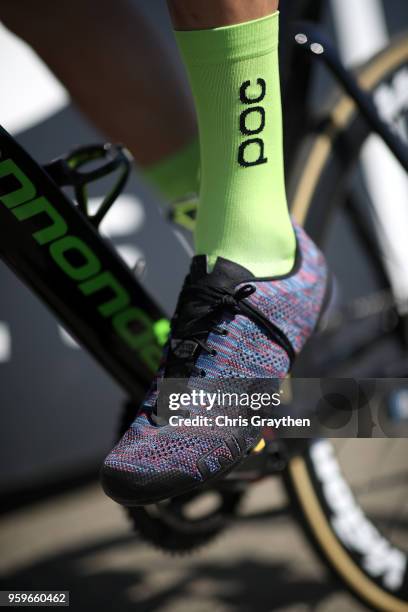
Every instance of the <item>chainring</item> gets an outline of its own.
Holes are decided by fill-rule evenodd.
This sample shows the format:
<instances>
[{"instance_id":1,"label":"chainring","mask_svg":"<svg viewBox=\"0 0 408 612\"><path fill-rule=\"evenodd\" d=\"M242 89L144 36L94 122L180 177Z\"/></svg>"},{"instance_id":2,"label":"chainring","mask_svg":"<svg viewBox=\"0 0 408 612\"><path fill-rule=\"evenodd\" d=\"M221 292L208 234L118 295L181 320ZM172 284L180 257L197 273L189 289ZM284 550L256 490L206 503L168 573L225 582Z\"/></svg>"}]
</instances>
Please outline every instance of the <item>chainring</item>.
<instances>
[{"instance_id":1,"label":"chainring","mask_svg":"<svg viewBox=\"0 0 408 612\"><path fill-rule=\"evenodd\" d=\"M125 508L133 529L143 540L167 552L180 554L192 552L208 543L223 531L230 524L238 509L243 493L239 491L200 490L159 503L143 507ZM206 508L210 499L213 503L211 509ZM195 511L195 515L191 513L191 507Z\"/></svg>"}]
</instances>

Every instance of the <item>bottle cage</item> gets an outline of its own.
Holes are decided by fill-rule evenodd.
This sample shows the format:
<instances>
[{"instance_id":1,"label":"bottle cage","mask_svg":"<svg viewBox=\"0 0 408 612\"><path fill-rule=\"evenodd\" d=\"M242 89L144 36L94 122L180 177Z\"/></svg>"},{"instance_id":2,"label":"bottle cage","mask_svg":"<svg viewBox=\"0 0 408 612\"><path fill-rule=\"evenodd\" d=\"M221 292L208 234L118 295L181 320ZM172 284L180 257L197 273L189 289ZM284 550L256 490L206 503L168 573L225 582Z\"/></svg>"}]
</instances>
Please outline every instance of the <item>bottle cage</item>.
<instances>
[{"instance_id":1,"label":"bottle cage","mask_svg":"<svg viewBox=\"0 0 408 612\"><path fill-rule=\"evenodd\" d=\"M107 143L99 145L92 145L81 147L44 165L43 168L54 182L60 187L67 186L73 187L78 207L94 226L98 227L110 208L122 191L128 179L133 159L130 153L124 146ZM118 177L110 191L104 198L96 213L90 214L87 188L88 184L117 171ZM100 163L92 169L85 171L84 166L99 160Z\"/></svg>"}]
</instances>

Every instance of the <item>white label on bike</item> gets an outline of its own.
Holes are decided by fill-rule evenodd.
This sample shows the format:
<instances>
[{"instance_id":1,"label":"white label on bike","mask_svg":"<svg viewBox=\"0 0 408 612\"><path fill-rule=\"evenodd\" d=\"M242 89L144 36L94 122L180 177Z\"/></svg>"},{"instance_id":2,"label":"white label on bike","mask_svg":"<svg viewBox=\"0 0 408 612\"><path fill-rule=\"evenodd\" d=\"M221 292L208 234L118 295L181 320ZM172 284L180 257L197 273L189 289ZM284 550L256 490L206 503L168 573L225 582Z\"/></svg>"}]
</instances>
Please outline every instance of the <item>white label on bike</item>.
<instances>
[{"instance_id":1,"label":"white label on bike","mask_svg":"<svg viewBox=\"0 0 408 612\"><path fill-rule=\"evenodd\" d=\"M362 555L362 565L366 572L376 578L381 578L385 587L391 590L397 590L402 586L406 568L406 556L386 540L363 513L342 475L331 444L324 439L315 443L311 449L311 458L320 481L325 499L332 512L331 523L334 530L341 541L349 550Z\"/></svg>"}]
</instances>

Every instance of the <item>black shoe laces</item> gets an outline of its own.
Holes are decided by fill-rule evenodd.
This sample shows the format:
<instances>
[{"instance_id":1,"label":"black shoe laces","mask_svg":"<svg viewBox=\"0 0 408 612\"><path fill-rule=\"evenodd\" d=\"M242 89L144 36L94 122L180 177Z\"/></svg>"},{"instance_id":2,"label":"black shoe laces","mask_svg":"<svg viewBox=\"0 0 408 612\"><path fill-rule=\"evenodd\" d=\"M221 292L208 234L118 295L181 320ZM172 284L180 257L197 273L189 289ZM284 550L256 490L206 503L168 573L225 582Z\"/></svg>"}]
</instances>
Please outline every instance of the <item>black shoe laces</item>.
<instances>
[{"instance_id":1,"label":"black shoe laces","mask_svg":"<svg viewBox=\"0 0 408 612\"><path fill-rule=\"evenodd\" d=\"M257 291L253 284L246 284L234 291L229 291L225 288L216 287L199 284L190 284L184 288L180 297L178 310L183 311L183 304L194 302L195 317L190 318L180 333L180 328L175 332L178 343L175 349L187 340L195 342L203 351L214 356L218 353L208 345L206 339L211 332L221 335L228 335L228 330L220 328L218 320L220 312L227 311L233 314L242 313L265 328L273 341L280 345L287 353L292 365L295 355L294 349L285 334L274 324L265 317L256 307L245 299ZM191 357L179 358L178 362L182 361L185 375L194 374L205 377L205 371L198 368L194 365L195 355ZM173 327L181 327L177 316L173 321Z\"/></svg>"}]
</instances>

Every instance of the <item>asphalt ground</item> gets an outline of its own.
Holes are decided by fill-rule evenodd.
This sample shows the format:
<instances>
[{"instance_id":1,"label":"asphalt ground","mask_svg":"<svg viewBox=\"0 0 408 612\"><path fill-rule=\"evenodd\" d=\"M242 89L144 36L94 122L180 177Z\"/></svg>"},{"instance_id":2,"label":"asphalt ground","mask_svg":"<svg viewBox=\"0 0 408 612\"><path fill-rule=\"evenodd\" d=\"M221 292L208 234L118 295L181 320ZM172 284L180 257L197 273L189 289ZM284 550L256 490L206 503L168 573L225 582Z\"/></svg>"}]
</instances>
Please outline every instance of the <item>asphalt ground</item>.
<instances>
[{"instance_id":1,"label":"asphalt ground","mask_svg":"<svg viewBox=\"0 0 408 612\"><path fill-rule=\"evenodd\" d=\"M243 513L262 512L263 519L241 521L232 526L206 547L186 556L171 556L153 548L131 532L123 510L104 496L97 483L17 511L3 518L0 528L0 572L2 589L70 590L71 610L78 612L92 612L97 610L121 612L135 611L186 612L278 611L283 612L357 612L365 609L331 579L323 565L316 558L287 509L287 503L279 480L267 480L253 488Z\"/></svg>"}]
</instances>

